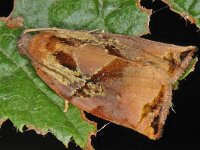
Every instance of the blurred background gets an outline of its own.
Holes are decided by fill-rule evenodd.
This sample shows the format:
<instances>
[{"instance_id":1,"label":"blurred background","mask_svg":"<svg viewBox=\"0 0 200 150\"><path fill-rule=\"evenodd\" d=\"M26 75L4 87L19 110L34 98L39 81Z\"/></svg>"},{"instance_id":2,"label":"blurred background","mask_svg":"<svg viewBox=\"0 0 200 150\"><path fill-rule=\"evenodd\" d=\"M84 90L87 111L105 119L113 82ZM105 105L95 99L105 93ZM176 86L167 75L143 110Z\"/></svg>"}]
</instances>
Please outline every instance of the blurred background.
<instances>
[{"instance_id":1,"label":"blurred background","mask_svg":"<svg viewBox=\"0 0 200 150\"><path fill-rule=\"evenodd\" d=\"M200 115L200 65L198 61L195 72L191 73L186 79L180 83L179 89L173 92L174 113L171 109L164 128L163 137L156 141L152 141L132 130L110 123L103 129L97 133L97 136L92 138L92 144L96 150L162 150L166 150L171 149L176 150L185 148L192 149L200 149L199 139L200 131L199 115ZM145 8L152 9L153 15L152 13L150 24L150 30L151 34L145 35L143 37L153 40L180 45L196 45L200 50L200 30L194 25L179 15L171 11L168 6L159 0L142 0L141 3ZM66 150L63 144L59 141L50 133L44 136L38 135L33 131L29 131L24 133L19 133L10 121L6 121L2 126L0 130L0 150L46 150L44 149L53 150ZM5 17L9 15L13 8L13 0L0 0L0 17ZM108 122L88 114L87 117L98 122L98 130ZM78 150L80 149L74 142L70 142L68 150ZM199 51L195 54L199 57Z\"/></svg>"}]
</instances>

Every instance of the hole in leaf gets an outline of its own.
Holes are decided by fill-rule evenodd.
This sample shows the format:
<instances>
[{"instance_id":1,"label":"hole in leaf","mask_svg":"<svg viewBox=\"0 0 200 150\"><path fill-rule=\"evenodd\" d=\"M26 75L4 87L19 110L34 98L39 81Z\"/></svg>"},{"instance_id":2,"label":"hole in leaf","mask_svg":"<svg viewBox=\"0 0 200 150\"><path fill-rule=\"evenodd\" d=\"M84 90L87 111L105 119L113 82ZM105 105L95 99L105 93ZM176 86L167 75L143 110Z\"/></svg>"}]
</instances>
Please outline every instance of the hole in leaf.
<instances>
[{"instance_id":1,"label":"hole in leaf","mask_svg":"<svg viewBox=\"0 0 200 150\"><path fill-rule=\"evenodd\" d=\"M142 0L141 2L142 6L143 6L149 9L152 9L152 15L150 19L150 30L151 34L145 35L142 37L147 38L153 40L167 43L171 43L179 45L194 45L199 46L200 36L200 32L196 25L189 22L191 21L187 20L178 14L170 10L169 6L163 2L162 1L154 0L156 1L149 0L151 1Z\"/></svg>"},{"instance_id":2,"label":"hole in leaf","mask_svg":"<svg viewBox=\"0 0 200 150\"><path fill-rule=\"evenodd\" d=\"M13 9L14 5L14 0L1 0L0 3L0 17L5 17L9 16Z\"/></svg>"}]
</instances>

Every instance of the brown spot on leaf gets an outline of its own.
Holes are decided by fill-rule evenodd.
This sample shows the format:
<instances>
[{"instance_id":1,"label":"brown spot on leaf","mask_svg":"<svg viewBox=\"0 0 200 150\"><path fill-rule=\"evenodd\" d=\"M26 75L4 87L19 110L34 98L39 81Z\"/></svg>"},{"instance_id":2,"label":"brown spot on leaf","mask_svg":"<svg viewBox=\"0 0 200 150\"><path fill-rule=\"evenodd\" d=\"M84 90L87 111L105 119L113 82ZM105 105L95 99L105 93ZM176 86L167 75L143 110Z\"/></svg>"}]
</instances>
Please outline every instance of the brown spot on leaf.
<instances>
[{"instance_id":1,"label":"brown spot on leaf","mask_svg":"<svg viewBox=\"0 0 200 150\"><path fill-rule=\"evenodd\" d=\"M24 20L22 17L17 17L15 18L10 17L6 18L1 18L0 20L4 21L6 24L8 28L19 28L23 26Z\"/></svg>"}]
</instances>

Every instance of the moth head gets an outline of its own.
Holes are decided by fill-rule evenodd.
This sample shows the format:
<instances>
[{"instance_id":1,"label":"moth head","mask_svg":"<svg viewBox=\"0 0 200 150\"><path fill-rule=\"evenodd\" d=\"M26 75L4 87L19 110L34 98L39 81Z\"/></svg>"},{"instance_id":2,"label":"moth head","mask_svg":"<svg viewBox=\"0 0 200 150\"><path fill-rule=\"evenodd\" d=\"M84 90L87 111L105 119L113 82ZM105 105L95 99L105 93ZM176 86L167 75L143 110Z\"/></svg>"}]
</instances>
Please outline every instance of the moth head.
<instances>
[{"instance_id":1,"label":"moth head","mask_svg":"<svg viewBox=\"0 0 200 150\"><path fill-rule=\"evenodd\" d=\"M20 38L17 43L17 47L18 47L20 53L24 55L29 55L27 54L28 44L29 42L32 37L32 35L30 34L25 34L23 33L20 37Z\"/></svg>"}]
</instances>

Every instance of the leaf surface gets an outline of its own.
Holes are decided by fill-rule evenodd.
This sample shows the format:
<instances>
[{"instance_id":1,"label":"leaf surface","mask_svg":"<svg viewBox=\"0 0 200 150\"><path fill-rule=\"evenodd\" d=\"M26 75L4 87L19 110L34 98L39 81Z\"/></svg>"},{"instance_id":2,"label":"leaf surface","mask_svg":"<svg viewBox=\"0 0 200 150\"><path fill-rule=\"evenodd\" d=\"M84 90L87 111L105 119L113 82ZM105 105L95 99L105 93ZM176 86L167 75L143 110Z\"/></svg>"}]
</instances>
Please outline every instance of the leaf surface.
<instances>
[{"instance_id":1,"label":"leaf surface","mask_svg":"<svg viewBox=\"0 0 200 150\"><path fill-rule=\"evenodd\" d=\"M54 27L61 28L73 29L90 30L104 30L108 32L127 34L136 35L140 35L144 34L148 32L148 23L149 17L148 13L143 11L139 8L139 4L138 0L55 0L21 0L16 0L15 9L13 12L13 17L21 16L25 21L25 27L28 28Z\"/></svg>"}]
</instances>

